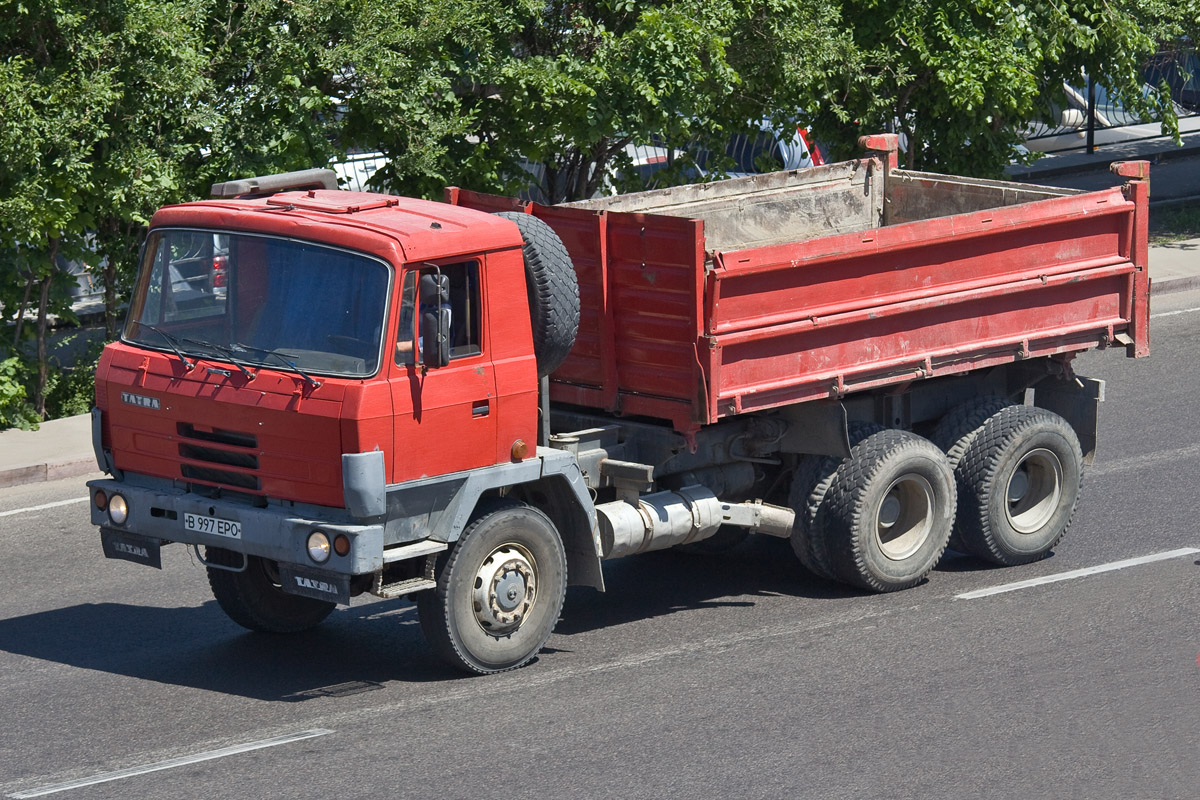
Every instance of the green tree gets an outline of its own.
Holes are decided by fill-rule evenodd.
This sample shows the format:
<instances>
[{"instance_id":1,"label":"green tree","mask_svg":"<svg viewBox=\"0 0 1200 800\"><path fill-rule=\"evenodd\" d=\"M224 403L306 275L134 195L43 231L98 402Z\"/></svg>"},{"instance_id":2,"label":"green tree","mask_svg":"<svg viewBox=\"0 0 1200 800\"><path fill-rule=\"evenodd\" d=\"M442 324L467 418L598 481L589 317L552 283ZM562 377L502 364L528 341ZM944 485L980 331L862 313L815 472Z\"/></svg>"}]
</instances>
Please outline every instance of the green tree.
<instances>
[{"instance_id":1,"label":"green tree","mask_svg":"<svg viewBox=\"0 0 1200 800\"><path fill-rule=\"evenodd\" d=\"M6 168L0 173L0 249L16 255L12 262L23 268L27 285L37 285L39 377L34 401L44 413L45 365L45 319L47 312L70 315L63 291L68 283L58 268L64 260L81 260L98 273L105 290L107 332L114 336L121 290L128 286L134 270L139 233L156 207L182 198L189 163L197 162L210 118L203 100L207 92L205 43L199 34L206 11L205 0L111 0L97 3L56 0L47 3L10 5L0 21L0 156ZM5 309L18 309L22 305L5 300Z\"/></svg>"},{"instance_id":2,"label":"green tree","mask_svg":"<svg viewBox=\"0 0 1200 800\"><path fill-rule=\"evenodd\" d=\"M342 41L361 24L359 20L382 4L361 0L216 0L203 30L209 58L207 103L212 115L203 160L194 166L192 196L206 196L210 183L236 178L323 166L342 151L340 98L353 74L353 65L337 57Z\"/></svg>"},{"instance_id":3,"label":"green tree","mask_svg":"<svg viewBox=\"0 0 1200 800\"><path fill-rule=\"evenodd\" d=\"M594 2L501 2L497 0L434 0L424 3L405 3L359 18L361 27L333 54L352 67L354 80L346 96L348 141L363 149L380 149L392 159L379 180L393 189L433 195L447 182L485 190L516 190L533 179L549 202L586 197L602 188L612 167L628 166L627 145L655 142L680 154L672 175L681 180L689 176L689 154L704 146L718 147L733 133L755 129L763 116L778 115L782 127L794 124L810 95L804 87L845 59L848 40L838 29L836 8L823 0L688 0L684 2L613 0Z\"/></svg>"},{"instance_id":4,"label":"green tree","mask_svg":"<svg viewBox=\"0 0 1200 800\"><path fill-rule=\"evenodd\" d=\"M812 107L814 125L842 157L852 151L857 134L893 129L907 138L906 167L996 177L1014 157L1028 122L1048 116L1052 101L1064 104L1063 81L1079 85L1084 71L1131 107L1161 118L1167 133L1175 132L1176 118L1167 98L1159 92L1144 96L1140 69L1164 39L1180 36L1187 13L1194 15L1197 8L1163 3L1027 0L1023 3L910 0L844 0L842 11L853 37L856 68L826 73Z\"/></svg>"}]
</instances>

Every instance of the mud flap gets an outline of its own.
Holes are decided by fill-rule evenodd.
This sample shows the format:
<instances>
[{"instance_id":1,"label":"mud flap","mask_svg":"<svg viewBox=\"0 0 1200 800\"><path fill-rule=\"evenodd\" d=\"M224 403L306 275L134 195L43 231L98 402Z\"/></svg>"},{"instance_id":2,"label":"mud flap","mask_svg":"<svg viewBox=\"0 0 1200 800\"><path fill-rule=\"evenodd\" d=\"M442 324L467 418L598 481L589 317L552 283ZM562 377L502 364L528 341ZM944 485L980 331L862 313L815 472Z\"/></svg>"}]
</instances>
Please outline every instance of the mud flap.
<instances>
[{"instance_id":1,"label":"mud flap","mask_svg":"<svg viewBox=\"0 0 1200 800\"><path fill-rule=\"evenodd\" d=\"M350 576L302 568L292 564L278 563L278 570L281 588L286 592L305 597L346 605L350 605Z\"/></svg>"},{"instance_id":2,"label":"mud flap","mask_svg":"<svg viewBox=\"0 0 1200 800\"><path fill-rule=\"evenodd\" d=\"M124 560L156 568L161 569L161 540L106 528L100 530L105 558Z\"/></svg>"}]
</instances>

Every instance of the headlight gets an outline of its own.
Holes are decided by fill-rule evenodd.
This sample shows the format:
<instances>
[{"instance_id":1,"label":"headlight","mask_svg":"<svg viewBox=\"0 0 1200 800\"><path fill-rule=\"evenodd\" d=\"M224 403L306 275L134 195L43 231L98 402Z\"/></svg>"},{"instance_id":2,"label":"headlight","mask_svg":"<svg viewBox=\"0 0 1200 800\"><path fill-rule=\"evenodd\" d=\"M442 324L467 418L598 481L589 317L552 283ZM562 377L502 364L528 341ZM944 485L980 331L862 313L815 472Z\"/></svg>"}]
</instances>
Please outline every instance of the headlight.
<instances>
[{"instance_id":1,"label":"headlight","mask_svg":"<svg viewBox=\"0 0 1200 800\"><path fill-rule=\"evenodd\" d=\"M123 496L119 494L115 494L108 500L108 514L111 521L117 525L122 525L128 520L128 507L127 502Z\"/></svg>"},{"instance_id":2,"label":"headlight","mask_svg":"<svg viewBox=\"0 0 1200 800\"><path fill-rule=\"evenodd\" d=\"M327 535L320 531L315 531L309 535L307 542L308 553L311 559L317 563L323 563L329 559L331 551L331 546L330 541Z\"/></svg>"}]
</instances>

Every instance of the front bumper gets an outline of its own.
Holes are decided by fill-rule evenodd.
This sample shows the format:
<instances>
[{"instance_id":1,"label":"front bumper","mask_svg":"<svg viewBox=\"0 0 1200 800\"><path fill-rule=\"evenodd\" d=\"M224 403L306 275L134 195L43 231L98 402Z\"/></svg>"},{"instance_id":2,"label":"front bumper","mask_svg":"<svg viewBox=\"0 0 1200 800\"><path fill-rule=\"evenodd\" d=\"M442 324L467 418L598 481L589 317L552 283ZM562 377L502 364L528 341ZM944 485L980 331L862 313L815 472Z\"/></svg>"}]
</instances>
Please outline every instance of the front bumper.
<instances>
[{"instance_id":1,"label":"front bumper","mask_svg":"<svg viewBox=\"0 0 1200 800\"><path fill-rule=\"evenodd\" d=\"M162 543L176 542L220 548L296 566L304 570L346 576L374 573L383 568L383 524L357 524L345 510L288 503L259 507L235 500L208 498L175 486L173 482L126 472L123 480L100 479L87 482L92 495L99 490L124 496L128 506L128 519L121 525L114 524L106 512L89 503L92 523L107 530L158 540ZM332 552L326 562L318 564L309 557L305 541L314 530L322 530L332 539L338 534L345 534L351 542L349 551L344 557ZM241 534L238 538L186 529L183 522L185 513L241 523Z\"/></svg>"}]
</instances>

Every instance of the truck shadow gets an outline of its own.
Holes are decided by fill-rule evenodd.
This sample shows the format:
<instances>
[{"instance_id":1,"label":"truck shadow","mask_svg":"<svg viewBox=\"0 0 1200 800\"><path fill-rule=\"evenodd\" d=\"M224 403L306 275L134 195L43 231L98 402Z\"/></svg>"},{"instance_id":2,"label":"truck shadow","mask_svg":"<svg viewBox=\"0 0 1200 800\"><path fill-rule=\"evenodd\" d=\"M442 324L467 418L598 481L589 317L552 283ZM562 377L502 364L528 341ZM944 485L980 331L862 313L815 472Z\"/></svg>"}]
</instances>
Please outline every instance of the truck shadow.
<instances>
[{"instance_id":1,"label":"truck shadow","mask_svg":"<svg viewBox=\"0 0 1200 800\"><path fill-rule=\"evenodd\" d=\"M783 596L822 601L862 597L864 592L813 576L804 569L794 555L788 541L759 536L750 538L729 552L709 555L694 555L672 550L648 553L607 562L604 567L606 592L602 594L586 589L571 589L555 634L570 635L609 626L698 609L755 605L755 597Z\"/></svg>"},{"instance_id":2,"label":"truck shadow","mask_svg":"<svg viewBox=\"0 0 1200 800\"><path fill-rule=\"evenodd\" d=\"M213 600L197 607L165 608L110 603L84 604L0 620L0 650L69 666L267 701L298 702L318 697L347 695L378 688L390 681L420 682L444 680L452 675L427 650L413 608L391 601L341 609L315 630L299 634L280 636L248 633L227 620Z\"/></svg>"},{"instance_id":3,"label":"truck shadow","mask_svg":"<svg viewBox=\"0 0 1200 800\"><path fill-rule=\"evenodd\" d=\"M760 536L752 537L725 554L691 555L673 549L604 562L606 594L583 588L569 589L563 615L554 632L567 636L609 626L698 609L755 605L755 597L783 596L812 601L847 601L878 596L869 592L817 577L802 567L786 540ZM957 573L996 570L995 566L948 549L933 572Z\"/></svg>"},{"instance_id":4,"label":"truck shadow","mask_svg":"<svg viewBox=\"0 0 1200 800\"><path fill-rule=\"evenodd\" d=\"M452 680L459 676L435 659L424 641L411 600L369 602L336 611L324 624L307 633L277 636L249 633L227 619L213 600L199 606L171 608L110 603L82 604L0 620L0 651L79 668L266 701L299 702L320 697L338 697L385 688L386 683L419 683ZM759 598L783 596L803 601L851 601L871 594L810 576L799 564L786 541L754 536L728 553L704 556L665 551L605 563L606 594L572 587L555 634L566 636L671 614L725 607L754 606ZM954 572L990 568L972 559L949 553L937 570Z\"/></svg>"}]
</instances>

